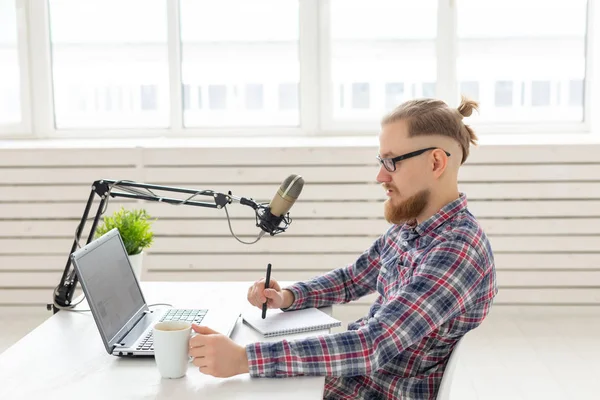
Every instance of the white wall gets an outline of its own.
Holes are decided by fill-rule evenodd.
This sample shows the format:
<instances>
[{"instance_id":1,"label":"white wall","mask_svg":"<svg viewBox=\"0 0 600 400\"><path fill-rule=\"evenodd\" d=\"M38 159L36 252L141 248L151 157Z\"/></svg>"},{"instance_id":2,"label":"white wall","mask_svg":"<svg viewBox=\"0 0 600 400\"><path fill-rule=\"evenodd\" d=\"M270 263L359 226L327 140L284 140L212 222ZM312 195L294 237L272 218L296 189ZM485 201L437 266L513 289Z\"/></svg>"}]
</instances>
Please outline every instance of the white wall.
<instances>
[{"instance_id":1,"label":"white wall","mask_svg":"<svg viewBox=\"0 0 600 400\"><path fill-rule=\"evenodd\" d=\"M292 209L293 222L288 232L250 246L242 245L230 236L223 210L111 199L108 214L122 205L129 207L143 206L159 220L155 223L156 240L145 261L145 280L224 280L251 281L262 277L267 263L273 263L273 276L280 280L305 279L351 262L385 230L387 225L382 216L383 191L375 182L377 148L372 146L354 147L191 147L51 148L41 149L12 147L0 148L0 305L41 305L52 301L52 289L58 283L70 249L74 232L88 196L91 182L98 179L127 179L142 182L223 191L268 202L283 179L291 173L303 174L306 183L300 199ZM495 253L500 291L496 304L527 305L600 305L600 145L536 146L484 146L475 149L460 174L460 189L468 194L470 209L480 220L489 236ZM229 208L234 231L248 240L256 236L252 209L232 204Z\"/></svg>"}]
</instances>

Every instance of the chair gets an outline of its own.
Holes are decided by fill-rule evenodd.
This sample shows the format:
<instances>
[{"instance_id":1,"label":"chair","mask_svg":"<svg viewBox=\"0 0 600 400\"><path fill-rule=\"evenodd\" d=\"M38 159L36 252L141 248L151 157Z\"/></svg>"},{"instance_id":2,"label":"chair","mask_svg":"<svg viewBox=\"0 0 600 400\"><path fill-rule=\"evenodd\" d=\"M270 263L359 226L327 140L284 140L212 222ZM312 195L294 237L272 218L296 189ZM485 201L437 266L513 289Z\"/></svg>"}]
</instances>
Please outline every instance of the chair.
<instances>
[{"instance_id":1,"label":"chair","mask_svg":"<svg viewBox=\"0 0 600 400\"><path fill-rule=\"evenodd\" d=\"M461 346L464 340L464 335L456 344L450 355L449 359L444 372L440 386L438 390L436 400L450 400L450 395L453 377L456 367L460 353Z\"/></svg>"}]
</instances>

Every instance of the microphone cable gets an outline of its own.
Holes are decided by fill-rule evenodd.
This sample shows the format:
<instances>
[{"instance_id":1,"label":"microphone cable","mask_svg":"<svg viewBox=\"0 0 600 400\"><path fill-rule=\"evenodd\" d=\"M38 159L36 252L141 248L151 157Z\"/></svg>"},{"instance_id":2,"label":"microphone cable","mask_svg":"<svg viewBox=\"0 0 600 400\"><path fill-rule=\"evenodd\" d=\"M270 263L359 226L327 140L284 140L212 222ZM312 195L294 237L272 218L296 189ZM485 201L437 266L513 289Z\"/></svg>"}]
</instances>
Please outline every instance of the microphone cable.
<instances>
[{"instance_id":1,"label":"microphone cable","mask_svg":"<svg viewBox=\"0 0 600 400\"><path fill-rule=\"evenodd\" d=\"M261 231L255 240L251 242L246 242L241 239L237 237L233 231L231 223L229 214L227 208L227 206L222 207L225 211L227 218L229 229L233 237L239 242L243 244L250 245L255 243L259 241L265 233L264 231Z\"/></svg>"}]
</instances>

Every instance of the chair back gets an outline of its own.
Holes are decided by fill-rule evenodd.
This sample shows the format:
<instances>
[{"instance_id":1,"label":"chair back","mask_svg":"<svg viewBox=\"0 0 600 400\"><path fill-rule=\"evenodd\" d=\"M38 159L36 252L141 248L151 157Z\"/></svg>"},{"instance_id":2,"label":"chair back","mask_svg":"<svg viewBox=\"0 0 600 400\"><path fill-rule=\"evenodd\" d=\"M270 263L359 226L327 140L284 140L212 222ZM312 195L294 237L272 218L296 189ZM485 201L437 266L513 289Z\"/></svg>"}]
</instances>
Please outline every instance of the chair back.
<instances>
[{"instance_id":1,"label":"chair back","mask_svg":"<svg viewBox=\"0 0 600 400\"><path fill-rule=\"evenodd\" d=\"M453 378L456 367L460 353L461 346L464 340L464 335L455 345L455 346L451 353L443 375L436 399L437 400L450 400L450 395Z\"/></svg>"}]
</instances>

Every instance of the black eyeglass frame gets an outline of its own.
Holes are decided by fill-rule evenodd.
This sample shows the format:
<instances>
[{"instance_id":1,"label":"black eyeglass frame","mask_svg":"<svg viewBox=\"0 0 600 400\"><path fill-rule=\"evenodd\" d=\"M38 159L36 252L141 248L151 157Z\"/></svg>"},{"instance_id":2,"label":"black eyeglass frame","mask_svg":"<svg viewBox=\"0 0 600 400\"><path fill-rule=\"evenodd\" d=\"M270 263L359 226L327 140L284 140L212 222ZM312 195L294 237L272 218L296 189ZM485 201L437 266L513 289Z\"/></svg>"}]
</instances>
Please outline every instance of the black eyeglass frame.
<instances>
[{"instance_id":1,"label":"black eyeglass frame","mask_svg":"<svg viewBox=\"0 0 600 400\"><path fill-rule=\"evenodd\" d=\"M381 158L380 155L377 155L377 159L384 168L389 172L394 172L396 169L396 163L399 161L405 160L422 154L427 151L439 149L443 151L448 157L452 155L444 150L437 147L430 147L410 152L406 154L391 158ZM386 163L390 163L391 166L386 165Z\"/></svg>"}]
</instances>

